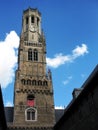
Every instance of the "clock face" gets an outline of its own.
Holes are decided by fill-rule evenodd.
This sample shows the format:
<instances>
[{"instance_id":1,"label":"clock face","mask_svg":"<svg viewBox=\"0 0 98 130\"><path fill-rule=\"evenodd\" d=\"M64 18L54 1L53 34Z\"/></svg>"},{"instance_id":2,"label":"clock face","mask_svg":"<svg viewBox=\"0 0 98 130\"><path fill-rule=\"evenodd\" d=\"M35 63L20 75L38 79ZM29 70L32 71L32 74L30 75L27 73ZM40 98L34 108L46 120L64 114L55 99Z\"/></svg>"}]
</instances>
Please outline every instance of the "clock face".
<instances>
[{"instance_id":1,"label":"clock face","mask_svg":"<svg viewBox=\"0 0 98 130\"><path fill-rule=\"evenodd\" d=\"M30 27L33 32L34 30L34 28L32 24L31 27Z\"/></svg>"},{"instance_id":2,"label":"clock face","mask_svg":"<svg viewBox=\"0 0 98 130\"><path fill-rule=\"evenodd\" d=\"M37 27L34 27L32 24L30 28L32 32L33 30L34 32L37 31Z\"/></svg>"}]
</instances>

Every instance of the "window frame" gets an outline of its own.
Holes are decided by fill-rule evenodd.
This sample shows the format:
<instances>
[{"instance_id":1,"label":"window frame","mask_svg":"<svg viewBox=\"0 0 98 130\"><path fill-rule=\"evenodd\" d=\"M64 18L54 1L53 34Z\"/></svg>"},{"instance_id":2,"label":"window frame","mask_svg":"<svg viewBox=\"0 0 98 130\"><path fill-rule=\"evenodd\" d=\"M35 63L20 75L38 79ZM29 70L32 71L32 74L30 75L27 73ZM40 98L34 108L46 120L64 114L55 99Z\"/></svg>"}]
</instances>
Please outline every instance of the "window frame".
<instances>
[{"instance_id":1,"label":"window frame","mask_svg":"<svg viewBox=\"0 0 98 130\"><path fill-rule=\"evenodd\" d=\"M31 107L30 107L26 109L25 112L25 121L29 121L32 122L30 121L34 122L32 121L37 121L37 110L35 108ZM34 116L35 116L33 120L32 118L32 112L36 113L35 114ZM28 112L30 112L30 120L28 118Z\"/></svg>"}]
</instances>

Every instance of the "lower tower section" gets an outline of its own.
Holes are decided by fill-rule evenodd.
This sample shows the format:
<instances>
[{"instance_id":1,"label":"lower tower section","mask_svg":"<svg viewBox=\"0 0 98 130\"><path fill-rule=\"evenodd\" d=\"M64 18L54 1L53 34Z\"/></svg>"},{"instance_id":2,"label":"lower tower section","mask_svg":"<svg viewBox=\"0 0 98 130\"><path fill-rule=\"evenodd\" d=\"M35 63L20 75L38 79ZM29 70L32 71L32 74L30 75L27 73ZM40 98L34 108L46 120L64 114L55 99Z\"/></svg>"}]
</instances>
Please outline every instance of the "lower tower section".
<instances>
[{"instance_id":1,"label":"lower tower section","mask_svg":"<svg viewBox=\"0 0 98 130\"><path fill-rule=\"evenodd\" d=\"M16 88L18 89L15 89L15 99L14 114L14 122L12 122L16 125L23 126L42 126L53 126L54 124L54 107L53 96L53 92L51 84L52 82L48 77L41 79L35 79L29 78L31 79L25 78L23 77L21 80L20 78L16 80Z\"/></svg>"}]
</instances>

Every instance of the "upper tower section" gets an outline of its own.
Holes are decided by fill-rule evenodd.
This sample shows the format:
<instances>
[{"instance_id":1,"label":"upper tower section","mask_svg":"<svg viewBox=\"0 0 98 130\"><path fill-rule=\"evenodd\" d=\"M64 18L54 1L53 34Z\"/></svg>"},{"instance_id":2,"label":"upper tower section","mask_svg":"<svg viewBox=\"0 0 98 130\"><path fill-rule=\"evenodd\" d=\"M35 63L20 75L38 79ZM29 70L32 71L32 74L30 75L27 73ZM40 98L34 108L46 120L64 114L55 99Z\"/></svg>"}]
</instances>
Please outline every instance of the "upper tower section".
<instances>
[{"instance_id":1,"label":"upper tower section","mask_svg":"<svg viewBox=\"0 0 98 130\"><path fill-rule=\"evenodd\" d=\"M46 75L46 47L45 38L41 28L41 13L36 9L28 8L27 10L23 11L22 24L22 30L20 38L19 54L18 59L19 66L18 70L22 70L21 71L22 76L23 74L28 75ZM28 67L30 71L30 73L29 74Z\"/></svg>"},{"instance_id":2,"label":"upper tower section","mask_svg":"<svg viewBox=\"0 0 98 130\"><path fill-rule=\"evenodd\" d=\"M24 40L27 41L32 41L37 42L39 37L37 36L40 35L41 35L41 13L36 9L28 8L30 9L28 9L23 12L22 27L22 35L24 35Z\"/></svg>"}]
</instances>

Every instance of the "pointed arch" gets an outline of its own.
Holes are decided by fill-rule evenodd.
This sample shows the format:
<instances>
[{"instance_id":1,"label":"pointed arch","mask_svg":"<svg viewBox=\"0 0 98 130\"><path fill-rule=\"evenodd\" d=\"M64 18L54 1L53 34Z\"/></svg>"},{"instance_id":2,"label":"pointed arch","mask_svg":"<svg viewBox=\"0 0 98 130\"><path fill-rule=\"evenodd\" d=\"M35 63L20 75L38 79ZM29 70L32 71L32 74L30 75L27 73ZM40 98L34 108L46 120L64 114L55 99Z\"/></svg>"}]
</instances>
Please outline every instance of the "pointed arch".
<instances>
[{"instance_id":1,"label":"pointed arch","mask_svg":"<svg viewBox=\"0 0 98 130\"><path fill-rule=\"evenodd\" d=\"M42 86L42 81L40 79L38 82L39 87L41 84Z\"/></svg>"}]
</instances>

